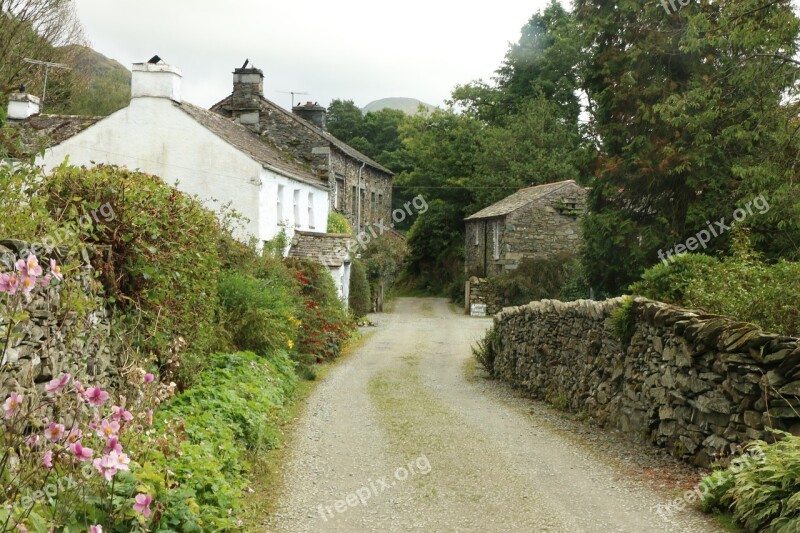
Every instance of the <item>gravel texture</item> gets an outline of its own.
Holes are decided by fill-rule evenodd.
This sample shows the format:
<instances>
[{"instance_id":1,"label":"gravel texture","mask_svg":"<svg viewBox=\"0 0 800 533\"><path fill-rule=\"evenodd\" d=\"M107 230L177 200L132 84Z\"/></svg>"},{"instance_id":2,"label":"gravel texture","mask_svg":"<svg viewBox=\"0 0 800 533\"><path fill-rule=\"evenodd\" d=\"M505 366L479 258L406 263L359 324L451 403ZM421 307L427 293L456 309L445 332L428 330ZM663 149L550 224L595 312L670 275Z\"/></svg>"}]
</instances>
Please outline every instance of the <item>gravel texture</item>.
<instances>
[{"instance_id":1,"label":"gravel texture","mask_svg":"<svg viewBox=\"0 0 800 533\"><path fill-rule=\"evenodd\" d=\"M363 345L330 372L310 397L289 444L293 448L285 468L285 487L275 514L267 520L267 532L399 532L403 531L502 532L550 531L579 532L722 531L716 522L692 508L674 513L666 520L654 511L700 481L701 473L666 456L663 452L629 442L623 436L587 425L540 403L528 400L503 383L489 379L474 364L470 348L491 324L491 320L466 317L454 311L443 299L398 299L394 312L372 317L378 326Z\"/></svg>"}]
</instances>

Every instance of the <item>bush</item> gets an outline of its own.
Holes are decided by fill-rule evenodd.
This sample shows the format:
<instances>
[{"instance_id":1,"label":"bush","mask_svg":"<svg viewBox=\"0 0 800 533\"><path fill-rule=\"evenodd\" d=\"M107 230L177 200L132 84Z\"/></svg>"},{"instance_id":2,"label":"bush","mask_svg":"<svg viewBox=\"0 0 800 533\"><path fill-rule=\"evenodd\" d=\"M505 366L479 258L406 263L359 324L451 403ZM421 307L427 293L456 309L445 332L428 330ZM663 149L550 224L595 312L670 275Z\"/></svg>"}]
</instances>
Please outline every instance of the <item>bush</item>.
<instances>
[{"instance_id":1,"label":"bush","mask_svg":"<svg viewBox=\"0 0 800 533\"><path fill-rule=\"evenodd\" d=\"M613 311L610 318L614 334L624 345L629 344L635 331L635 318L633 312L633 298L625 297L618 308Z\"/></svg>"},{"instance_id":2,"label":"bush","mask_svg":"<svg viewBox=\"0 0 800 533\"><path fill-rule=\"evenodd\" d=\"M476 357L481 364L491 375L495 375L495 370L494 365L497 353L497 344L499 337L493 326L487 332L486 336L478 342L477 346L472 348L473 355Z\"/></svg>"},{"instance_id":3,"label":"bush","mask_svg":"<svg viewBox=\"0 0 800 533\"><path fill-rule=\"evenodd\" d=\"M111 248L110 260L103 273L107 294L122 313L117 318L135 347L146 354L153 354L161 365L166 364L175 340L182 336L190 353L199 354L206 352L214 338L217 302L217 285L220 262L218 248L221 232L216 216L195 199L166 184L158 177L111 166L100 166L89 169L63 166L52 174L42 191L52 213L67 213L75 220L85 213L100 213L104 225L87 228L81 236L86 241ZM197 368L184 365L184 381L196 374Z\"/></svg>"},{"instance_id":4,"label":"bush","mask_svg":"<svg viewBox=\"0 0 800 533\"><path fill-rule=\"evenodd\" d=\"M797 281L800 277L800 263L783 261L772 264L763 263L747 250L740 249L736 255L720 261L700 254L690 254L677 257L674 263L666 265L660 263L645 272L641 280L630 287L631 292L653 299L688 307L700 308L709 313L731 316L739 320L752 322L769 331L794 336L800 335L800 293L797 289Z\"/></svg>"},{"instance_id":5,"label":"bush","mask_svg":"<svg viewBox=\"0 0 800 533\"><path fill-rule=\"evenodd\" d=\"M327 233L344 234L351 234L352 230L346 217L338 212L332 211L329 215L327 223Z\"/></svg>"},{"instance_id":6,"label":"bush","mask_svg":"<svg viewBox=\"0 0 800 533\"><path fill-rule=\"evenodd\" d=\"M708 487L713 487L703 506L704 510L711 511L718 508L732 512L734 519L749 531L782 532L794 532L800 530L800 438L786 433L777 432L781 440L772 444L761 441L754 442L748 448L755 452L751 460L737 461L728 469L704 479L703 483Z\"/></svg>"},{"instance_id":7,"label":"bush","mask_svg":"<svg viewBox=\"0 0 800 533\"><path fill-rule=\"evenodd\" d=\"M367 277L367 273L364 264L358 260L354 260L352 264L349 288L349 307L356 318L361 318L368 314L371 310L371 297L370 286Z\"/></svg>"},{"instance_id":8,"label":"bush","mask_svg":"<svg viewBox=\"0 0 800 533\"><path fill-rule=\"evenodd\" d=\"M233 271L225 271L220 274L219 290L224 328L230 335L232 344L236 349L255 352L261 355L267 355L277 350L291 350L296 340L299 323L297 318L299 299L298 283L294 280L288 283L282 276L271 276L259 278Z\"/></svg>"},{"instance_id":9,"label":"bush","mask_svg":"<svg viewBox=\"0 0 800 533\"><path fill-rule=\"evenodd\" d=\"M562 290L568 278L568 272L578 260L568 254L548 259L523 259L517 269L489 278L490 287L494 294L501 298L505 306L516 306L543 299L556 299L560 297Z\"/></svg>"}]
</instances>

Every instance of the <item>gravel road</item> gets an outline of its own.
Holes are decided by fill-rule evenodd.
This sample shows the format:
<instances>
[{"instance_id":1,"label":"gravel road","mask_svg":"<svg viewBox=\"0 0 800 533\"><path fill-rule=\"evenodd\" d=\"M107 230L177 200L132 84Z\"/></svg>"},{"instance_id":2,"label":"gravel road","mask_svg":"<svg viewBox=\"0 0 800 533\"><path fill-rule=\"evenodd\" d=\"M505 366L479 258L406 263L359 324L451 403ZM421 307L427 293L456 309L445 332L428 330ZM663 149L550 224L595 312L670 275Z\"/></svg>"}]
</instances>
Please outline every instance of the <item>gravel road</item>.
<instances>
[{"instance_id":1,"label":"gravel road","mask_svg":"<svg viewBox=\"0 0 800 533\"><path fill-rule=\"evenodd\" d=\"M656 513L656 507L676 498L676 480L697 482L696 472L647 447L631 445L619 435L587 426L542 404L527 400L503 383L486 379L474 366L470 348L491 324L491 320L466 317L454 311L444 299L398 299L393 312L373 317L378 325L362 345L331 371L310 396L290 442L291 452L285 468L285 487L275 514L268 519L267 531L286 532L471 532L585 532L722 531L715 521L693 509L672 513L667 520Z\"/></svg>"}]
</instances>

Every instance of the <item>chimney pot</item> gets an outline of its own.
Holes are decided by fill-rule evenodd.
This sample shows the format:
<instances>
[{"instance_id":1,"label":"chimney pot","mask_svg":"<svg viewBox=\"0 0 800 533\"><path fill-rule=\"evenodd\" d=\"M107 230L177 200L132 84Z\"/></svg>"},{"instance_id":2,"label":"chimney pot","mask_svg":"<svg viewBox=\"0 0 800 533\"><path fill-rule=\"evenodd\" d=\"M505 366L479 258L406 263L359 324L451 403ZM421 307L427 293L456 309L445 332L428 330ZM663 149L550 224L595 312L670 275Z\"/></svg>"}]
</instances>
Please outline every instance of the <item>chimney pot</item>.
<instances>
[{"instance_id":1,"label":"chimney pot","mask_svg":"<svg viewBox=\"0 0 800 533\"><path fill-rule=\"evenodd\" d=\"M298 105L292 108L293 113L316 126L326 132L326 120L327 112L326 108L315 102L308 101L305 105Z\"/></svg>"},{"instance_id":2,"label":"chimney pot","mask_svg":"<svg viewBox=\"0 0 800 533\"><path fill-rule=\"evenodd\" d=\"M16 92L9 95L9 100L7 118L10 120L25 120L34 115L40 114L40 99L33 95L23 92Z\"/></svg>"},{"instance_id":3,"label":"chimney pot","mask_svg":"<svg viewBox=\"0 0 800 533\"><path fill-rule=\"evenodd\" d=\"M261 70L253 67L247 68L249 59L242 68L235 69L233 73L233 90L230 109L232 116L235 120L256 132L260 132L260 118L261 100L263 96L263 82L264 76Z\"/></svg>"}]
</instances>

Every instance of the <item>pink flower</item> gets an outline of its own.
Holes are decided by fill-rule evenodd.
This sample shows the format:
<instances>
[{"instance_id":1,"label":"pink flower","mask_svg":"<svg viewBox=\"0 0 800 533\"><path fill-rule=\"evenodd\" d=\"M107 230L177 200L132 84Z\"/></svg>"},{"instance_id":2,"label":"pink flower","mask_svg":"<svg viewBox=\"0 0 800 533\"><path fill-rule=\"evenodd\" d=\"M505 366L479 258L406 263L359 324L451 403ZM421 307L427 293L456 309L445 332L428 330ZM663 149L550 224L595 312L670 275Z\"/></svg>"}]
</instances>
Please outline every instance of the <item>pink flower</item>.
<instances>
[{"instance_id":1,"label":"pink flower","mask_svg":"<svg viewBox=\"0 0 800 533\"><path fill-rule=\"evenodd\" d=\"M57 392L63 389L67 385L71 378L71 376L69 373L65 373L58 378L51 380L45 388L46 392L52 394Z\"/></svg>"},{"instance_id":2,"label":"pink flower","mask_svg":"<svg viewBox=\"0 0 800 533\"><path fill-rule=\"evenodd\" d=\"M139 512L143 514L145 518L149 517L151 513L150 505L152 501L152 497L149 495L141 493L136 495L135 500L136 503L133 506L133 510Z\"/></svg>"},{"instance_id":3,"label":"pink flower","mask_svg":"<svg viewBox=\"0 0 800 533\"><path fill-rule=\"evenodd\" d=\"M24 276L33 277L37 277L41 276L43 272L42 268L39 264L37 257L33 254L29 254L27 260L23 261L21 258L17 263L17 268Z\"/></svg>"},{"instance_id":4,"label":"pink flower","mask_svg":"<svg viewBox=\"0 0 800 533\"><path fill-rule=\"evenodd\" d=\"M33 276L22 276L21 281L21 287L24 294L29 294L36 286L37 278Z\"/></svg>"},{"instance_id":5,"label":"pink flower","mask_svg":"<svg viewBox=\"0 0 800 533\"><path fill-rule=\"evenodd\" d=\"M118 470L130 471L129 470L129 466L130 461L129 457L125 454L123 453L119 453L118 456L118 467L117 465Z\"/></svg>"},{"instance_id":6,"label":"pink flower","mask_svg":"<svg viewBox=\"0 0 800 533\"><path fill-rule=\"evenodd\" d=\"M103 529L101 525L92 525L91 527L90 525L90 529L89 533L103 533Z\"/></svg>"},{"instance_id":7,"label":"pink flower","mask_svg":"<svg viewBox=\"0 0 800 533\"><path fill-rule=\"evenodd\" d=\"M55 259L50 259L50 272L53 278L58 279L56 280L63 281L63 275L62 271L61 266L56 263Z\"/></svg>"},{"instance_id":8,"label":"pink flower","mask_svg":"<svg viewBox=\"0 0 800 533\"><path fill-rule=\"evenodd\" d=\"M152 426L153 422L153 414L154 414L152 409L151 409L147 411L147 422L148 426Z\"/></svg>"},{"instance_id":9,"label":"pink flower","mask_svg":"<svg viewBox=\"0 0 800 533\"><path fill-rule=\"evenodd\" d=\"M109 394L101 389L100 387L94 387L86 390L84 394L85 397L88 402L93 405L99 407L109 398Z\"/></svg>"},{"instance_id":10,"label":"pink flower","mask_svg":"<svg viewBox=\"0 0 800 533\"><path fill-rule=\"evenodd\" d=\"M76 457L81 461L89 461L93 455L93 450L89 448L84 448L79 441L71 445L71 449Z\"/></svg>"},{"instance_id":11,"label":"pink flower","mask_svg":"<svg viewBox=\"0 0 800 533\"><path fill-rule=\"evenodd\" d=\"M4 403L5 418L10 419L18 412L23 400L23 395L18 394L15 392L11 392L9 396Z\"/></svg>"},{"instance_id":12,"label":"pink flower","mask_svg":"<svg viewBox=\"0 0 800 533\"><path fill-rule=\"evenodd\" d=\"M108 439L106 443L104 451L107 452L114 451L118 452L122 452L123 448L119 442L118 437L115 436Z\"/></svg>"},{"instance_id":13,"label":"pink flower","mask_svg":"<svg viewBox=\"0 0 800 533\"><path fill-rule=\"evenodd\" d=\"M117 406L111 406L112 414L111 419L118 420L129 421L133 419L133 414L121 407Z\"/></svg>"},{"instance_id":14,"label":"pink flower","mask_svg":"<svg viewBox=\"0 0 800 533\"><path fill-rule=\"evenodd\" d=\"M76 392L80 394L78 395L83 395L86 391L81 382L77 380L74 380L74 385ZM79 400L83 400L82 396L79 396Z\"/></svg>"},{"instance_id":15,"label":"pink flower","mask_svg":"<svg viewBox=\"0 0 800 533\"><path fill-rule=\"evenodd\" d=\"M52 455L53 455L51 450L47 450L43 455L42 461L45 467L49 469L53 469L52 459Z\"/></svg>"},{"instance_id":16,"label":"pink flower","mask_svg":"<svg viewBox=\"0 0 800 533\"><path fill-rule=\"evenodd\" d=\"M0 275L0 293L5 293L9 295L13 295L17 292L19 283L19 278L15 272L10 274L4 274Z\"/></svg>"},{"instance_id":17,"label":"pink flower","mask_svg":"<svg viewBox=\"0 0 800 533\"><path fill-rule=\"evenodd\" d=\"M108 439L112 437L116 437L120 429L120 425L118 422L114 421L103 420L97 432L98 436Z\"/></svg>"},{"instance_id":18,"label":"pink flower","mask_svg":"<svg viewBox=\"0 0 800 533\"><path fill-rule=\"evenodd\" d=\"M144 377L144 382L146 383L150 383L154 381L154 375L150 373L146 373Z\"/></svg>"},{"instance_id":19,"label":"pink flower","mask_svg":"<svg viewBox=\"0 0 800 533\"><path fill-rule=\"evenodd\" d=\"M52 279L52 277L49 273L45 276L37 279L38 284L43 287L45 287L49 285Z\"/></svg>"},{"instance_id":20,"label":"pink flower","mask_svg":"<svg viewBox=\"0 0 800 533\"><path fill-rule=\"evenodd\" d=\"M128 470L127 462L129 462L126 455L125 458L126 462L123 464L120 463L120 455L115 451L110 451L108 454L104 455L100 458L93 461L93 465L106 479L110 481L112 477L116 474L118 470Z\"/></svg>"},{"instance_id":21,"label":"pink flower","mask_svg":"<svg viewBox=\"0 0 800 533\"><path fill-rule=\"evenodd\" d=\"M62 424L51 423L45 431L45 437L54 442L59 441L64 435L64 425Z\"/></svg>"},{"instance_id":22,"label":"pink flower","mask_svg":"<svg viewBox=\"0 0 800 533\"><path fill-rule=\"evenodd\" d=\"M67 443L72 444L78 441L82 436L82 432L79 428L74 428L69 431L66 439Z\"/></svg>"},{"instance_id":23,"label":"pink flower","mask_svg":"<svg viewBox=\"0 0 800 533\"><path fill-rule=\"evenodd\" d=\"M39 435L34 433L34 434L29 435L29 436L26 440L26 444L29 448L33 448L37 446L40 440L40 439Z\"/></svg>"},{"instance_id":24,"label":"pink flower","mask_svg":"<svg viewBox=\"0 0 800 533\"><path fill-rule=\"evenodd\" d=\"M23 524L17 523L15 527L20 533L29 533L29 531Z\"/></svg>"}]
</instances>

